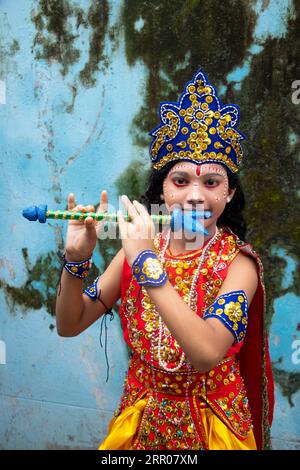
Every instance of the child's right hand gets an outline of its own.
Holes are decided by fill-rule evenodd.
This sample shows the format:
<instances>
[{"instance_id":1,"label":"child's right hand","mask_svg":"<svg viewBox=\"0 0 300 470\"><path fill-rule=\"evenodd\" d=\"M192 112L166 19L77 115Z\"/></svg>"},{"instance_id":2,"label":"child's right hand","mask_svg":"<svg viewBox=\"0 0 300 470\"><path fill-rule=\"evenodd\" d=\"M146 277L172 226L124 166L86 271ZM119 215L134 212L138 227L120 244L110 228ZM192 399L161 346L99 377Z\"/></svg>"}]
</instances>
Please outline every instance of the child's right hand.
<instances>
[{"instance_id":1,"label":"child's right hand","mask_svg":"<svg viewBox=\"0 0 300 470\"><path fill-rule=\"evenodd\" d=\"M104 222L102 221L98 222L89 216L84 221L73 220L69 220L66 238L66 252L65 256L67 261L81 261L89 258L92 254L96 244L97 238L97 233L99 234L103 228ZM90 205L86 206L80 205L75 206L75 201L74 194L70 193L68 197L68 210L76 212L95 212L94 206ZM107 211L108 203L107 191L101 191L100 204L97 213Z\"/></svg>"}]
</instances>

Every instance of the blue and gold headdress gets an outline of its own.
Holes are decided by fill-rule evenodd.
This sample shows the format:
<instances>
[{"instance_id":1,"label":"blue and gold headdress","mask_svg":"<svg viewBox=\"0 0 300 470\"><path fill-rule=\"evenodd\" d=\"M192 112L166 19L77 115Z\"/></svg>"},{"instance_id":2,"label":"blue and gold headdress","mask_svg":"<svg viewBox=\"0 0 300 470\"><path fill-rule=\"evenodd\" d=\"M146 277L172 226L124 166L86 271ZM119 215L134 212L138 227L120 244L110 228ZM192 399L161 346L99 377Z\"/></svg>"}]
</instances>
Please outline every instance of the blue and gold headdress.
<instances>
[{"instance_id":1,"label":"blue and gold headdress","mask_svg":"<svg viewBox=\"0 0 300 470\"><path fill-rule=\"evenodd\" d=\"M238 172L238 168L243 156L240 143L245 137L235 128L239 121L239 106L231 105L223 106L214 87L210 83L204 73L200 69L192 80L187 83L178 103L161 103L160 112L161 124L150 133L153 138L150 149L152 168L159 170L171 161L181 160L190 161L198 164L209 163L221 163L233 173Z\"/></svg>"}]
</instances>

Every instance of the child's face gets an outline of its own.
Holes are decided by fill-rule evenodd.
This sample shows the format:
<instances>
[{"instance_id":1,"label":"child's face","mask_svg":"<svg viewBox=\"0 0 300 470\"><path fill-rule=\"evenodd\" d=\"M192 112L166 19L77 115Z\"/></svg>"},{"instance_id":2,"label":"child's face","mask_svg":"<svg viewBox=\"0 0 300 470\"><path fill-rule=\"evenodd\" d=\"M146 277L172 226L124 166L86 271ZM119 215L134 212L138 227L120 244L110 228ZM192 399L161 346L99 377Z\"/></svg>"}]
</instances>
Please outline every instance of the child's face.
<instances>
[{"instance_id":1,"label":"child's face","mask_svg":"<svg viewBox=\"0 0 300 470\"><path fill-rule=\"evenodd\" d=\"M222 165L213 163L214 164L207 163L199 165L191 162L179 162L170 170L163 183L163 194L165 203L168 209L172 212L172 206L176 204L176 206L180 205L182 209L190 210L195 207L198 210L207 210L212 211L212 218L205 220L204 226L208 227L215 223L222 213L226 205L233 196L235 191L229 188L227 173L225 169Z\"/></svg>"}]
</instances>

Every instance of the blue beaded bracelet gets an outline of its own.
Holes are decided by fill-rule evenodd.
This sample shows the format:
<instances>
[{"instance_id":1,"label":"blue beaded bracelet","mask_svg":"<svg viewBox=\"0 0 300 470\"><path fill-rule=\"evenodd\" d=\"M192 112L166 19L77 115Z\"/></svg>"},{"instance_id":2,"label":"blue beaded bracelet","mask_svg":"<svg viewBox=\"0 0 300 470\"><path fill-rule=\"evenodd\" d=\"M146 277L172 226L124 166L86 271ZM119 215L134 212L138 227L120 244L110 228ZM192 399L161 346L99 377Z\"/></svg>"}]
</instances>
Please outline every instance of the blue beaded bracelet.
<instances>
[{"instance_id":1,"label":"blue beaded bracelet","mask_svg":"<svg viewBox=\"0 0 300 470\"><path fill-rule=\"evenodd\" d=\"M72 275L77 277L81 279L85 279L92 264L92 260L91 257L89 258L79 262L69 262L64 259L64 268Z\"/></svg>"},{"instance_id":2,"label":"blue beaded bracelet","mask_svg":"<svg viewBox=\"0 0 300 470\"><path fill-rule=\"evenodd\" d=\"M167 279L167 275L153 250L144 250L139 254L135 260L132 265L132 272L138 283L142 286L160 286L164 285Z\"/></svg>"}]
</instances>

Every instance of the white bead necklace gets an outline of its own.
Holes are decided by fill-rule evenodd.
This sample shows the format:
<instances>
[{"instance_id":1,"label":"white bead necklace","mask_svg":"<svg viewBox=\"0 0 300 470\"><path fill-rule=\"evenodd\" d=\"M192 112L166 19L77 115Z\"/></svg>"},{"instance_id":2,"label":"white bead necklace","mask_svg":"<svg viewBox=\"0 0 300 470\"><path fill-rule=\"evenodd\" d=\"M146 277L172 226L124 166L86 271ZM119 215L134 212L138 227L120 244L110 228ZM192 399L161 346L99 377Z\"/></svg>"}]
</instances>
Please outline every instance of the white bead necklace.
<instances>
[{"instance_id":1,"label":"white bead necklace","mask_svg":"<svg viewBox=\"0 0 300 470\"><path fill-rule=\"evenodd\" d=\"M214 235L209 242L205 247L202 252L199 261L198 267L193 277L187 304L190 308L195 291L200 271L201 270L207 253L211 247L217 239L219 235L219 231L216 225L216 230ZM158 361L160 366L167 372L175 372L181 368L185 360L185 355L183 351L179 360L178 365L172 368L168 366L166 362L162 359L161 355L161 351L163 331L163 322L161 317L158 313L159 319L159 325L158 348L157 352L158 354ZM169 229L166 238L164 245L158 257L163 266L165 262L165 253L169 243L170 239L171 229Z\"/></svg>"}]
</instances>

